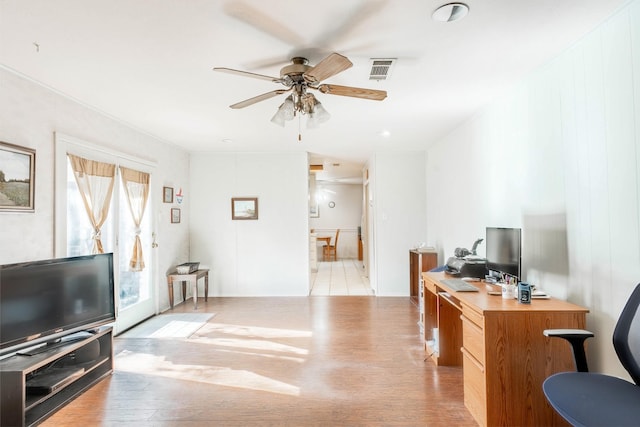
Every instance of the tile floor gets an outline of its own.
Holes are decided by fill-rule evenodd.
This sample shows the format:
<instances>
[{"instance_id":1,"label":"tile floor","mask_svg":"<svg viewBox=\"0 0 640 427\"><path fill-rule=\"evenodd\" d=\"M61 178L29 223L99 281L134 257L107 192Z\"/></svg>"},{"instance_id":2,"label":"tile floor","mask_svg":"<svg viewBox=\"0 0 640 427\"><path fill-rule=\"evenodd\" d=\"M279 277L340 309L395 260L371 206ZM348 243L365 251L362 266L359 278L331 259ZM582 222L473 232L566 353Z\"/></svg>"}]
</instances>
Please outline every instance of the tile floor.
<instances>
[{"instance_id":1,"label":"tile floor","mask_svg":"<svg viewBox=\"0 0 640 427\"><path fill-rule=\"evenodd\" d=\"M341 259L331 262L318 262L318 271L312 274L311 278L312 284L312 289L310 295L315 296L373 295L373 291L370 287L368 278L364 276L363 262L355 259Z\"/></svg>"}]
</instances>

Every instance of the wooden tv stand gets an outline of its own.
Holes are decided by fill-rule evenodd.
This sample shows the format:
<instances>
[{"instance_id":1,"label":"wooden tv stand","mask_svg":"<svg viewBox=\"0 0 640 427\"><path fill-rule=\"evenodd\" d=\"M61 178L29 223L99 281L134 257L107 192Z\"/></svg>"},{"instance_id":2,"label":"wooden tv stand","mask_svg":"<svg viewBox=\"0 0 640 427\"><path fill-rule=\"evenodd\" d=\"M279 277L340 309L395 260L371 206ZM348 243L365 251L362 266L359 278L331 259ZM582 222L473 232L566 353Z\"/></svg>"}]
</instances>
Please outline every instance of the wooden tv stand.
<instances>
[{"instance_id":1,"label":"wooden tv stand","mask_svg":"<svg viewBox=\"0 0 640 427\"><path fill-rule=\"evenodd\" d=\"M542 389L542 382L551 374L563 371L574 371L575 367L570 347L563 340L551 339L543 335L543 330L553 328L585 328L587 309L567 302L554 299L535 299L529 304L519 304L516 299L507 300L498 295L489 295L485 282L470 282L478 288L480 292L456 292L440 281L452 277L442 273L421 273L424 281L424 329L425 351L437 365L462 366L464 385L464 404L481 426L538 426L567 425L547 402Z\"/></svg>"},{"instance_id":2,"label":"wooden tv stand","mask_svg":"<svg viewBox=\"0 0 640 427\"><path fill-rule=\"evenodd\" d=\"M103 327L95 333L76 341L71 341L31 356L17 354L0 361L1 406L0 417L0 426L29 426L39 423L97 382L112 372L113 366L112 327ZM93 359L73 366L78 372L71 376L55 390L48 392L40 391L36 393L27 391L27 380L31 378L36 374L46 370L45 376L57 368L60 373L60 366L74 353L81 354L83 348L96 345L95 340L99 345L99 355L97 359Z\"/></svg>"}]
</instances>

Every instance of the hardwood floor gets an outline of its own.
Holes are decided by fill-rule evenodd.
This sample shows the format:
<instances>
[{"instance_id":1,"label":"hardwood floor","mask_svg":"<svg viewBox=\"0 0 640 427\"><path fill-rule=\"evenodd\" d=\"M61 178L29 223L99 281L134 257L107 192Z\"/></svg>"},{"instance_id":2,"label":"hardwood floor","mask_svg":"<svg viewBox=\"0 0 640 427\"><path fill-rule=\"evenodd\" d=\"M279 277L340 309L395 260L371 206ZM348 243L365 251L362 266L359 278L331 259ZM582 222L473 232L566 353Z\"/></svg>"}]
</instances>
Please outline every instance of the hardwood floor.
<instances>
[{"instance_id":1,"label":"hardwood floor","mask_svg":"<svg viewBox=\"0 0 640 427\"><path fill-rule=\"evenodd\" d=\"M115 341L116 371L48 419L43 426L210 426L476 426L463 403L461 368L435 367L431 361L425 361L417 325L418 309L406 298L349 296L345 297L253 298L210 298L207 303L199 302L199 313L212 312L216 315L188 339L127 338L117 337ZM193 305L186 301L166 313L193 313Z\"/></svg>"}]
</instances>

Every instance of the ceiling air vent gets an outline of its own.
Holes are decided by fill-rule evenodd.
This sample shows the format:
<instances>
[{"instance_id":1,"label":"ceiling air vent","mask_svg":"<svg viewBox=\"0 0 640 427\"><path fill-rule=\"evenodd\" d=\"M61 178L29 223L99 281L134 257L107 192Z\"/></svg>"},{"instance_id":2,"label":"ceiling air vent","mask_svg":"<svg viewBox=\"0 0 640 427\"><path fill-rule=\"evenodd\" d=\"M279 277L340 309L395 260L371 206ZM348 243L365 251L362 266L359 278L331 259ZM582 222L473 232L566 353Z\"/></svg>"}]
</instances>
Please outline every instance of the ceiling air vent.
<instances>
[{"instance_id":1,"label":"ceiling air vent","mask_svg":"<svg viewBox=\"0 0 640 427\"><path fill-rule=\"evenodd\" d=\"M384 59L378 58L371 58L372 64L369 80L387 80L389 77L396 60L395 58L388 58Z\"/></svg>"}]
</instances>

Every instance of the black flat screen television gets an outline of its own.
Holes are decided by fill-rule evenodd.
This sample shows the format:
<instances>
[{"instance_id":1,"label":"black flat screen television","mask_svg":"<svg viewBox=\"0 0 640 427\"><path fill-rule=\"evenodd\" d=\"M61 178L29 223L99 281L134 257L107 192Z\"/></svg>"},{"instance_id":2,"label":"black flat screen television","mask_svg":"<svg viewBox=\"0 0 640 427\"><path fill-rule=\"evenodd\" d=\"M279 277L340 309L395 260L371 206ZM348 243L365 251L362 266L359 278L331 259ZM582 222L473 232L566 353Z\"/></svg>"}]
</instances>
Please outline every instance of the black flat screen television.
<instances>
[{"instance_id":1,"label":"black flat screen television","mask_svg":"<svg viewBox=\"0 0 640 427\"><path fill-rule=\"evenodd\" d=\"M64 336L83 330L91 330L115 321L116 317L115 304L113 262L113 253L63 258L4 265L0 266L0 355L14 352L23 348L46 342L51 344Z\"/></svg>"},{"instance_id":2,"label":"black flat screen television","mask_svg":"<svg viewBox=\"0 0 640 427\"><path fill-rule=\"evenodd\" d=\"M488 270L510 275L520 279L521 276L521 228L508 228L486 227L486 261Z\"/></svg>"}]
</instances>

